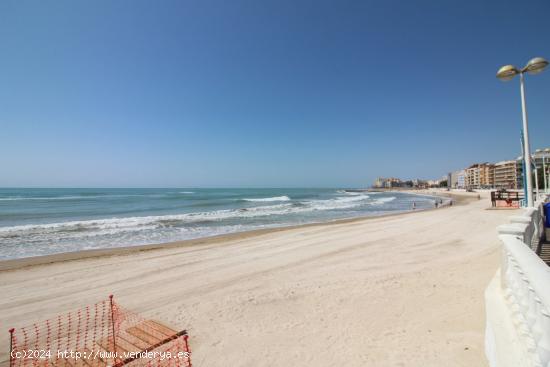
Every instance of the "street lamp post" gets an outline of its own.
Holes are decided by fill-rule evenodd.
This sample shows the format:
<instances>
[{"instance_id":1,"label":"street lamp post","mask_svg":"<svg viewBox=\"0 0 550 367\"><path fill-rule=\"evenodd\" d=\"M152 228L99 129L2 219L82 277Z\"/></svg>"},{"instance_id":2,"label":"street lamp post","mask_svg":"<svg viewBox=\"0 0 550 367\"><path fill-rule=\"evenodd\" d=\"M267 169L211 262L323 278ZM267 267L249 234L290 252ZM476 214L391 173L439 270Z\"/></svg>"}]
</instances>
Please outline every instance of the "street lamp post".
<instances>
[{"instance_id":1,"label":"street lamp post","mask_svg":"<svg viewBox=\"0 0 550 367\"><path fill-rule=\"evenodd\" d=\"M547 192L547 183L546 166L546 158L543 154L542 158L543 162L543 177L544 187L544 191Z\"/></svg>"},{"instance_id":2,"label":"street lamp post","mask_svg":"<svg viewBox=\"0 0 550 367\"><path fill-rule=\"evenodd\" d=\"M524 141L523 147L524 149L523 156L525 160L525 172L524 172L527 189L526 193L527 197L526 198L527 206L532 207L534 206L533 195L532 172L531 167L531 159L528 130L528 122L525 97L524 78L525 72L532 74L536 74L540 72L548 65L548 61L541 57L537 57L530 60L524 68L520 70L512 65L506 65L500 68L497 73L497 78L503 81L507 81L512 79L519 74L520 78L521 103L522 107L523 129Z\"/></svg>"},{"instance_id":3,"label":"street lamp post","mask_svg":"<svg viewBox=\"0 0 550 367\"><path fill-rule=\"evenodd\" d=\"M534 159L535 164L534 166L535 170L534 172L535 178L536 196L537 200L539 196L539 192L538 175L538 169L536 165L536 160Z\"/></svg>"},{"instance_id":4,"label":"street lamp post","mask_svg":"<svg viewBox=\"0 0 550 367\"><path fill-rule=\"evenodd\" d=\"M545 193L548 193L548 183L546 163L546 156L550 153L550 149L549 148L545 148L547 149L544 149L543 158L543 169L544 177Z\"/></svg>"}]
</instances>

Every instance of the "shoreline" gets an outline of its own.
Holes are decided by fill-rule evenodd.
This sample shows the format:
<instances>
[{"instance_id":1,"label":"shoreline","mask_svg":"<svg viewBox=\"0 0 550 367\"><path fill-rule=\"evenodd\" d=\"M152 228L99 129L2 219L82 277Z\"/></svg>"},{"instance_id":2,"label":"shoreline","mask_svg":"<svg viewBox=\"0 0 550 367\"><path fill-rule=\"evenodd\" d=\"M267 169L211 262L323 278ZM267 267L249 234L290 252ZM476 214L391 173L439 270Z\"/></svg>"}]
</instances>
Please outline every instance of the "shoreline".
<instances>
[{"instance_id":1,"label":"shoreline","mask_svg":"<svg viewBox=\"0 0 550 367\"><path fill-rule=\"evenodd\" d=\"M193 247L195 246L217 244L225 241L240 240L282 231L318 226L343 224L382 218L406 215L434 210L439 210L434 208L420 209L401 212L378 215L354 217L334 220L268 228L262 228L244 231L177 241L140 245L88 250L83 250L28 257L12 259L0 260L0 272L10 271L30 267L55 263L94 258L117 256L123 256L141 252L175 248ZM437 197L450 198L454 199L457 205L461 205L470 200L476 199L473 195L465 195L446 191L440 192L429 190L411 190L408 194ZM438 209L445 209L450 206L446 206ZM391 189L386 192L392 192ZM396 192L402 192L398 190Z\"/></svg>"}]
</instances>

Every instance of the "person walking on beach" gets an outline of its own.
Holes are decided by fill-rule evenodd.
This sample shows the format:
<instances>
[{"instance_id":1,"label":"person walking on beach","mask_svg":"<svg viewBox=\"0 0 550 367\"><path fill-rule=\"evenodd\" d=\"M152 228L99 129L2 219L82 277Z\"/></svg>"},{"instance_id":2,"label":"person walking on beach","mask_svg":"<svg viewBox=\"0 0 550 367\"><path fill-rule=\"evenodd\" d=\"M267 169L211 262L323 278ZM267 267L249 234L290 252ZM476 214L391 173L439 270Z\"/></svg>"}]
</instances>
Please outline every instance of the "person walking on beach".
<instances>
[{"instance_id":1,"label":"person walking on beach","mask_svg":"<svg viewBox=\"0 0 550 367\"><path fill-rule=\"evenodd\" d=\"M439 201L435 200L435 208L438 208L438 202Z\"/></svg>"},{"instance_id":2,"label":"person walking on beach","mask_svg":"<svg viewBox=\"0 0 550 367\"><path fill-rule=\"evenodd\" d=\"M414 201L412 204L412 210L415 210L416 208L416 204Z\"/></svg>"}]
</instances>

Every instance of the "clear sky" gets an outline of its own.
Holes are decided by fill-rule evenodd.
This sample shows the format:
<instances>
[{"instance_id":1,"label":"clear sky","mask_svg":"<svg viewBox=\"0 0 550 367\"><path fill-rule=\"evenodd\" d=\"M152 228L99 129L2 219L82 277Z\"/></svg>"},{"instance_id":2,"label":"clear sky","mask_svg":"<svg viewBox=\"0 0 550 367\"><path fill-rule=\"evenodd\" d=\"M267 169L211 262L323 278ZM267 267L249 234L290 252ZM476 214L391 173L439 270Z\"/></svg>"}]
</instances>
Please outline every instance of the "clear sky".
<instances>
[{"instance_id":1,"label":"clear sky","mask_svg":"<svg viewBox=\"0 0 550 367\"><path fill-rule=\"evenodd\" d=\"M260 0L62 1L0 1L0 186L123 187L286 187L366 186L377 176L435 178L478 161L498 161L519 156L521 120L519 79L504 84L494 77L499 66L510 63L522 66L535 55L550 58L550 2L546 0L519 1L341 1ZM542 74L525 78L533 149L550 145L550 69Z\"/></svg>"}]
</instances>

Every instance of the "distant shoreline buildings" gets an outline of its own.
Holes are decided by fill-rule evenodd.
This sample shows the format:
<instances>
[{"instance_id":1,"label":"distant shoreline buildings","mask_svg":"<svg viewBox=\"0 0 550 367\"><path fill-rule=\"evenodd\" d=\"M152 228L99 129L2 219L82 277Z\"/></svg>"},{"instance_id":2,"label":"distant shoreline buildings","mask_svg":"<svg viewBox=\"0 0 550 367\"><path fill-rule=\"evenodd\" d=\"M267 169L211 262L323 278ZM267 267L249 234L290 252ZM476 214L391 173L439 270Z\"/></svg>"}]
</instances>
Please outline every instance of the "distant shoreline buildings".
<instances>
[{"instance_id":1,"label":"distant shoreline buildings","mask_svg":"<svg viewBox=\"0 0 550 367\"><path fill-rule=\"evenodd\" d=\"M378 177L372 186L372 188L378 189L405 188L418 188L420 189L434 187L441 187L442 181L446 181L446 177L439 180L424 180L418 179L406 180L402 180L398 178L388 178Z\"/></svg>"},{"instance_id":2,"label":"distant shoreline buildings","mask_svg":"<svg viewBox=\"0 0 550 367\"><path fill-rule=\"evenodd\" d=\"M523 161L521 156L514 160L501 161L496 163L475 163L466 168L451 172L440 179L432 180L423 180L419 179L409 180L403 180L394 177L388 178L378 177L374 182L372 188L418 188L449 187L455 189L513 189L518 190L523 188ZM545 189L550 183L550 148L545 149L537 149L533 155L532 163L536 168L536 178L540 187Z\"/></svg>"}]
</instances>

